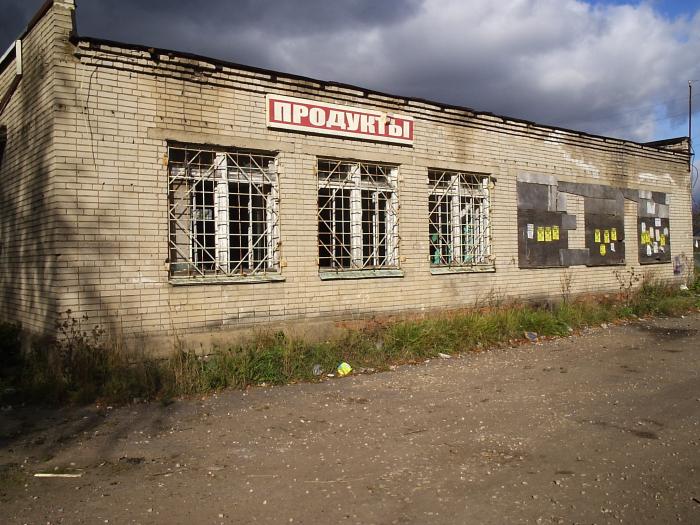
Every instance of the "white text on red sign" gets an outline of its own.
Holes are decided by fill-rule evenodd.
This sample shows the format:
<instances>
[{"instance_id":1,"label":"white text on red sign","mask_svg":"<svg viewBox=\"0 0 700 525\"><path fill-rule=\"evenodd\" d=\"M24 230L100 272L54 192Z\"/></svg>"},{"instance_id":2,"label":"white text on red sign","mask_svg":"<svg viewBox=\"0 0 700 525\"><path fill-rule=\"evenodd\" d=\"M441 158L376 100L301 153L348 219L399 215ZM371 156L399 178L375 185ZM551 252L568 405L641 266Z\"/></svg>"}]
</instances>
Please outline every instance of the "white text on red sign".
<instances>
[{"instance_id":1,"label":"white text on red sign","mask_svg":"<svg viewBox=\"0 0 700 525\"><path fill-rule=\"evenodd\" d=\"M332 104L306 99L267 94L267 123L269 127L364 139L403 144L413 144L414 122L411 117L384 113L379 111Z\"/></svg>"}]
</instances>

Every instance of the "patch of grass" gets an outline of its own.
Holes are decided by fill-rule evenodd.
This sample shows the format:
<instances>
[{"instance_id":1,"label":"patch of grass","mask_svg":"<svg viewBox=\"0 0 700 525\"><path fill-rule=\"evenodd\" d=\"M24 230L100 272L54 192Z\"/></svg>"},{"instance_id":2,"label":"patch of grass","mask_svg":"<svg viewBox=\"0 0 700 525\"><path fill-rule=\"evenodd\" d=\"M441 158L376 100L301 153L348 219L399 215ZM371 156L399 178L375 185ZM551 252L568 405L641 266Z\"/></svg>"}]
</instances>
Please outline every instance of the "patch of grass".
<instances>
[{"instance_id":1,"label":"patch of grass","mask_svg":"<svg viewBox=\"0 0 700 525\"><path fill-rule=\"evenodd\" d=\"M694 292L700 294L700 266L695 266L694 269L693 279L689 285L689 290Z\"/></svg>"},{"instance_id":2,"label":"patch of grass","mask_svg":"<svg viewBox=\"0 0 700 525\"><path fill-rule=\"evenodd\" d=\"M661 282L646 274L642 280L640 286L625 304L636 316L653 315L678 315L696 306L699 299L691 288L682 292L677 285ZM697 288L697 278L691 287Z\"/></svg>"},{"instance_id":3,"label":"patch of grass","mask_svg":"<svg viewBox=\"0 0 700 525\"><path fill-rule=\"evenodd\" d=\"M324 373L334 372L339 362L346 361L355 369L385 370L393 365L416 362L444 353L451 354L479 350L523 339L524 332L535 332L541 336L562 336L584 327L636 316L655 315L676 315L700 307L700 280L697 276L687 291L643 276L638 287L630 285L637 277L621 278L621 293L618 297L598 296L537 305L499 303L472 309L439 313L420 318L406 318L393 321L368 323L365 327L348 330L330 341L312 342L287 336L281 332L260 332L249 342L223 348L212 348L210 355L203 357L181 348L174 350L169 358L162 360L149 359L108 344L101 329L90 325L87 317L74 319L68 310L61 319L59 326L61 337L52 344L40 346L25 354L7 353L19 362L19 366L5 367L0 375L0 388L12 391L14 401L65 403L85 403L100 399L113 403L125 403L135 399L160 399L166 404L175 397L201 394L228 388L242 388L263 383L273 385L319 379L313 372L317 364ZM0 334L7 333L6 341L19 341L14 325L0 325Z\"/></svg>"}]
</instances>

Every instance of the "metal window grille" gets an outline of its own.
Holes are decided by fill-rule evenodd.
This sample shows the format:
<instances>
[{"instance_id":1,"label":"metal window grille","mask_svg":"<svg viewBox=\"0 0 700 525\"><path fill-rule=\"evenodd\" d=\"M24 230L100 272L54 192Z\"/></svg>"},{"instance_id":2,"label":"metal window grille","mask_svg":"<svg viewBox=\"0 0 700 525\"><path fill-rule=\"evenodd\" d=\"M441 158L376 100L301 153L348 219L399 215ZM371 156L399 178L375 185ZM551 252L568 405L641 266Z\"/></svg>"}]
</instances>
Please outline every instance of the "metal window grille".
<instances>
[{"instance_id":1,"label":"metal window grille","mask_svg":"<svg viewBox=\"0 0 700 525\"><path fill-rule=\"evenodd\" d=\"M490 264L491 245L490 240L490 210L489 191L492 186L491 179L488 175L450 171L429 170L428 179L430 187L429 200L429 218L430 262L432 266L466 266Z\"/></svg>"},{"instance_id":2,"label":"metal window grille","mask_svg":"<svg viewBox=\"0 0 700 525\"><path fill-rule=\"evenodd\" d=\"M383 269L398 267L398 201L396 187L398 170L395 166L322 159L317 163L318 187L318 243L320 268L336 270Z\"/></svg>"},{"instance_id":3,"label":"metal window grille","mask_svg":"<svg viewBox=\"0 0 700 525\"><path fill-rule=\"evenodd\" d=\"M278 271L279 263L279 244L278 187L275 157L262 154L237 151L214 151L185 146L171 146L169 150L169 175L170 271L172 277L207 277L249 275Z\"/></svg>"}]
</instances>

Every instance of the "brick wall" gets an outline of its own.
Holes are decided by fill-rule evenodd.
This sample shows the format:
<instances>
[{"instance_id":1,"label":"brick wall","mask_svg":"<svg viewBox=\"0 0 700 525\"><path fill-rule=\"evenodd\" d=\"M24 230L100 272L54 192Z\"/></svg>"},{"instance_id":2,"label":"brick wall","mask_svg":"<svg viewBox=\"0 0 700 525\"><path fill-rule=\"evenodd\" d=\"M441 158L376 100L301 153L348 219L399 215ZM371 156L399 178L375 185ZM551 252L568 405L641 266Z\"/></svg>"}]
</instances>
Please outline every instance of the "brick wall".
<instances>
[{"instance_id":1,"label":"brick wall","mask_svg":"<svg viewBox=\"0 0 700 525\"><path fill-rule=\"evenodd\" d=\"M518 266L516 177L523 172L548 174L561 180L669 192L673 255L691 254L690 183L685 155L516 122L306 80L167 55L153 56L146 50L101 44L83 38L73 46L68 43L69 19L64 8L56 5L43 24L65 39L54 47L51 88L45 96L47 116L54 133L47 135L44 153L52 184L45 190L40 178L22 210L11 216L27 214L41 191L49 191L51 225L36 217L33 228L55 239L54 259L44 250L36 259L51 266L51 293L36 292L25 279L25 296L19 292L1 306L6 310L30 309L27 292L46 312L73 309L117 332L132 335L186 334L298 319L350 318L375 313L392 313L468 306L491 297L559 296L564 269L519 270ZM167 140L279 152L280 225L284 282L172 286L168 277L168 205ZM316 159L319 155L399 164L399 253L404 277L322 281L318 272ZM428 254L428 168L468 170L492 174L496 179L492 203L492 233L496 272L431 275ZM268 130L265 121L265 93L276 93L408 114L415 118L415 145L408 147ZM573 267L572 293L613 290L619 287L612 267ZM625 223L628 267L636 266L636 208L627 202ZM665 278L673 278L671 263L646 268ZM35 177L28 167L14 177L22 187ZM3 279L8 279L17 263L3 258ZM14 119L22 120L37 113L12 107ZM571 205L582 221L583 201L571 198ZM584 244L581 230L572 235L570 247Z\"/></svg>"},{"instance_id":2,"label":"brick wall","mask_svg":"<svg viewBox=\"0 0 700 525\"><path fill-rule=\"evenodd\" d=\"M56 182L57 165L54 144L58 137L55 132L56 93L59 88L55 72L56 64L67 51L72 2L62 1L55 4L22 39L22 53L23 75L8 105L0 116L0 124L7 127L7 143L0 171L0 319L21 322L27 331L38 333L50 332L54 326L57 309L57 295L65 285L60 280L60 252L56 235L67 210L59 210L56 194L60 189ZM0 74L0 95L7 93L16 71L14 60Z\"/></svg>"}]
</instances>

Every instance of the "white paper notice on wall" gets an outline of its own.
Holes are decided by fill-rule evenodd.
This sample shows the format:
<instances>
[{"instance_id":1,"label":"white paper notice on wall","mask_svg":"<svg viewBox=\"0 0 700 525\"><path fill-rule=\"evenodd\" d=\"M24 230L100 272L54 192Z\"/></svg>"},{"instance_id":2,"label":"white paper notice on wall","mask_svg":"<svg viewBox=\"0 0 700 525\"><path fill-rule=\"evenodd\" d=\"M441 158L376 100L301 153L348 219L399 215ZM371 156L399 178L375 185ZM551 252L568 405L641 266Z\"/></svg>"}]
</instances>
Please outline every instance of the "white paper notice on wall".
<instances>
[{"instance_id":1,"label":"white paper notice on wall","mask_svg":"<svg viewBox=\"0 0 700 525\"><path fill-rule=\"evenodd\" d=\"M652 249L651 245L647 244L646 247L647 256L651 256L652 254Z\"/></svg>"},{"instance_id":2,"label":"white paper notice on wall","mask_svg":"<svg viewBox=\"0 0 700 525\"><path fill-rule=\"evenodd\" d=\"M652 201L647 201L647 213L652 214L656 213L655 212L655 203Z\"/></svg>"},{"instance_id":3,"label":"white paper notice on wall","mask_svg":"<svg viewBox=\"0 0 700 525\"><path fill-rule=\"evenodd\" d=\"M643 221L641 224L641 230L642 232L646 232L646 225Z\"/></svg>"},{"instance_id":4,"label":"white paper notice on wall","mask_svg":"<svg viewBox=\"0 0 700 525\"><path fill-rule=\"evenodd\" d=\"M655 237L655 229L653 227L649 227L649 235L651 239L654 239Z\"/></svg>"},{"instance_id":5,"label":"white paper notice on wall","mask_svg":"<svg viewBox=\"0 0 700 525\"><path fill-rule=\"evenodd\" d=\"M655 237L658 242L660 240L661 230L657 228L655 231Z\"/></svg>"},{"instance_id":6,"label":"white paper notice on wall","mask_svg":"<svg viewBox=\"0 0 700 525\"><path fill-rule=\"evenodd\" d=\"M534 237L534 224L527 224L527 238L529 239L533 239Z\"/></svg>"},{"instance_id":7,"label":"white paper notice on wall","mask_svg":"<svg viewBox=\"0 0 700 525\"><path fill-rule=\"evenodd\" d=\"M610 250L611 252L615 252L616 251L615 248L615 243L610 243Z\"/></svg>"},{"instance_id":8,"label":"white paper notice on wall","mask_svg":"<svg viewBox=\"0 0 700 525\"><path fill-rule=\"evenodd\" d=\"M668 236L669 235L669 231L668 227L665 227L663 231L664 232L664 236Z\"/></svg>"},{"instance_id":9,"label":"white paper notice on wall","mask_svg":"<svg viewBox=\"0 0 700 525\"><path fill-rule=\"evenodd\" d=\"M653 244L653 253L658 253L658 244L659 243L655 242Z\"/></svg>"},{"instance_id":10,"label":"white paper notice on wall","mask_svg":"<svg viewBox=\"0 0 700 525\"><path fill-rule=\"evenodd\" d=\"M661 219L659 218L655 218L655 226L657 227L661 227Z\"/></svg>"}]
</instances>

